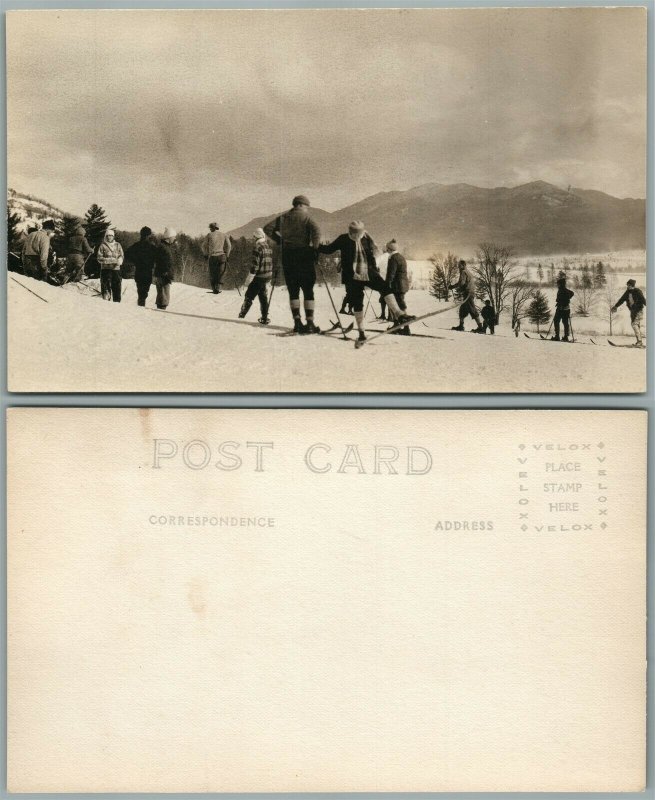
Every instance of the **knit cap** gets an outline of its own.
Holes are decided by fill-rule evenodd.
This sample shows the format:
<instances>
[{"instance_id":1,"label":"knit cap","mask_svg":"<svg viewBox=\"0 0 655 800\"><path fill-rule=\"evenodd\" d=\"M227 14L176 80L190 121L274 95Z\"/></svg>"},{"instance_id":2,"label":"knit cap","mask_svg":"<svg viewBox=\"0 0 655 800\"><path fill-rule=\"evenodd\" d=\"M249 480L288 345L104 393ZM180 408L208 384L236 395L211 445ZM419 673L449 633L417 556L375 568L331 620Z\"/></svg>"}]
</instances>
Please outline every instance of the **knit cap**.
<instances>
[{"instance_id":1,"label":"knit cap","mask_svg":"<svg viewBox=\"0 0 655 800\"><path fill-rule=\"evenodd\" d=\"M303 205L310 206L310 202L308 198L304 195L298 195L293 198L292 205L295 206L302 204Z\"/></svg>"},{"instance_id":2,"label":"knit cap","mask_svg":"<svg viewBox=\"0 0 655 800\"><path fill-rule=\"evenodd\" d=\"M364 223L360 220L353 220L349 225L349 231L356 233L363 232L365 229Z\"/></svg>"},{"instance_id":3,"label":"knit cap","mask_svg":"<svg viewBox=\"0 0 655 800\"><path fill-rule=\"evenodd\" d=\"M398 246L396 241L395 238L391 240L386 244L386 249L390 251L395 252L398 250Z\"/></svg>"},{"instance_id":4,"label":"knit cap","mask_svg":"<svg viewBox=\"0 0 655 800\"><path fill-rule=\"evenodd\" d=\"M261 239L265 239L265 233L261 227L258 227L254 232L254 238L258 240Z\"/></svg>"}]
</instances>

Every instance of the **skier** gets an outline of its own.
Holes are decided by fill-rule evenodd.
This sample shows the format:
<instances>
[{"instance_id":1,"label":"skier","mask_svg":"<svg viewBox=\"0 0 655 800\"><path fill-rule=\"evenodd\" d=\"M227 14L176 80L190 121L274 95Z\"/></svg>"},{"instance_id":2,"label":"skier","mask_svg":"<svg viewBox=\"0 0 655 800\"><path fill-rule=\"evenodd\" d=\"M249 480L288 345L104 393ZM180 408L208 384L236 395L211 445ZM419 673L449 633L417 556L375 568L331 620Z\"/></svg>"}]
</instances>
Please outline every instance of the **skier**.
<instances>
[{"instance_id":1,"label":"skier","mask_svg":"<svg viewBox=\"0 0 655 800\"><path fill-rule=\"evenodd\" d=\"M474 300L475 285L473 277L467 268L465 260L460 260L458 264L459 272L459 279L457 284L449 285L449 289L457 291L463 300L459 308L459 324L452 327L452 330L464 331L464 320L469 314L477 324L477 328L472 331L476 333L485 333L484 327Z\"/></svg>"},{"instance_id":2,"label":"skier","mask_svg":"<svg viewBox=\"0 0 655 800\"><path fill-rule=\"evenodd\" d=\"M45 220L42 224L42 230L32 230L27 236L23 244L22 259L24 275L42 280L47 280L49 259L51 246L50 242L55 233L55 224L53 220Z\"/></svg>"},{"instance_id":3,"label":"skier","mask_svg":"<svg viewBox=\"0 0 655 800\"><path fill-rule=\"evenodd\" d=\"M483 308L481 310L481 315L483 319L483 333L486 333L487 329L489 329L491 335L494 335L495 331L496 314L495 309L491 304L490 299L485 299Z\"/></svg>"},{"instance_id":4,"label":"skier","mask_svg":"<svg viewBox=\"0 0 655 800\"><path fill-rule=\"evenodd\" d=\"M619 306L625 302L630 312L631 326L635 334L636 342L633 346L639 348L643 347L643 337L641 329L641 325L643 318L643 310L646 305L646 299L642 291L636 287L636 282L633 278L627 281L627 289L611 310L612 314L616 312Z\"/></svg>"},{"instance_id":5,"label":"skier","mask_svg":"<svg viewBox=\"0 0 655 800\"><path fill-rule=\"evenodd\" d=\"M398 244L394 238L386 244L386 250L389 255L386 274L386 282L393 292L398 306L403 314L406 312L407 306L405 302L405 295L409 288L409 283L406 258L398 252ZM396 332L399 334L406 335L410 335L410 330L407 325ZM386 303L383 298L380 299Z\"/></svg>"},{"instance_id":6,"label":"skier","mask_svg":"<svg viewBox=\"0 0 655 800\"><path fill-rule=\"evenodd\" d=\"M515 337L519 338L518 337L520 333L521 327L521 319L517 318L513 329L514 331Z\"/></svg>"},{"instance_id":7,"label":"skier","mask_svg":"<svg viewBox=\"0 0 655 800\"><path fill-rule=\"evenodd\" d=\"M261 316L258 321L262 324L266 324L270 322L268 315L268 285L272 276L272 250L266 239L263 228L257 228L253 236L254 242L251 267L247 279L247 287L244 300L238 316L244 318L251 306L255 297L259 297Z\"/></svg>"},{"instance_id":8,"label":"skier","mask_svg":"<svg viewBox=\"0 0 655 800\"><path fill-rule=\"evenodd\" d=\"M150 227L145 226L140 229L140 240L129 247L125 253L125 259L134 265L135 269L134 275L137 291L137 306L145 306L152 282L154 269L157 253L157 247L153 240L153 233Z\"/></svg>"},{"instance_id":9,"label":"skier","mask_svg":"<svg viewBox=\"0 0 655 800\"><path fill-rule=\"evenodd\" d=\"M165 310L169 304L170 300L170 291L174 276L174 253L173 246L176 236L176 232L171 228L166 227L162 236L162 240L156 252L154 270L155 284L157 289L156 302L157 309Z\"/></svg>"},{"instance_id":10,"label":"skier","mask_svg":"<svg viewBox=\"0 0 655 800\"><path fill-rule=\"evenodd\" d=\"M97 258L101 272L100 277L102 298L108 301L121 302L122 292L122 279L120 269L124 259L124 254L121 244L115 240L115 232L111 229L106 229L102 243L98 246Z\"/></svg>"},{"instance_id":11,"label":"skier","mask_svg":"<svg viewBox=\"0 0 655 800\"><path fill-rule=\"evenodd\" d=\"M560 271L560 276L557 281L556 309L554 317L554 323L555 333L551 340L556 341L560 341L560 322L563 322L564 332L563 342L569 342L570 318L570 300L574 296L574 292L566 287L566 283L567 279L565 274Z\"/></svg>"},{"instance_id":12,"label":"skier","mask_svg":"<svg viewBox=\"0 0 655 800\"><path fill-rule=\"evenodd\" d=\"M332 243L319 245L319 252L328 254L339 250L341 257L340 267L342 280L345 286L347 295L352 306L358 329L359 341L365 341L363 303L365 286L380 293L397 322L403 323L412 321L415 317L408 315L401 309L389 284L383 280L377 267L374 253L375 245L372 239L365 230L363 222L354 221L350 223L348 233L341 234Z\"/></svg>"},{"instance_id":13,"label":"skier","mask_svg":"<svg viewBox=\"0 0 655 800\"><path fill-rule=\"evenodd\" d=\"M67 264L71 276L70 281L77 281L81 280L84 274L84 266L88 256L93 253L93 249L86 238L86 232L83 226L79 225L74 234L70 237L68 249Z\"/></svg>"},{"instance_id":14,"label":"skier","mask_svg":"<svg viewBox=\"0 0 655 800\"><path fill-rule=\"evenodd\" d=\"M208 225L210 230L202 244L202 250L208 262L212 290L215 294L221 292L221 282L226 269L231 250L231 243L229 237L220 231L217 223L213 222Z\"/></svg>"},{"instance_id":15,"label":"skier","mask_svg":"<svg viewBox=\"0 0 655 800\"><path fill-rule=\"evenodd\" d=\"M286 284L288 288L290 305L294 326L294 333L321 333L314 323L314 287L316 279L315 265L318 257L318 248L320 241L320 228L309 214L310 200L302 194L293 198L292 209L265 225L263 229L267 236L280 244L283 270ZM300 307L300 293L302 289L306 324L302 323Z\"/></svg>"}]
</instances>

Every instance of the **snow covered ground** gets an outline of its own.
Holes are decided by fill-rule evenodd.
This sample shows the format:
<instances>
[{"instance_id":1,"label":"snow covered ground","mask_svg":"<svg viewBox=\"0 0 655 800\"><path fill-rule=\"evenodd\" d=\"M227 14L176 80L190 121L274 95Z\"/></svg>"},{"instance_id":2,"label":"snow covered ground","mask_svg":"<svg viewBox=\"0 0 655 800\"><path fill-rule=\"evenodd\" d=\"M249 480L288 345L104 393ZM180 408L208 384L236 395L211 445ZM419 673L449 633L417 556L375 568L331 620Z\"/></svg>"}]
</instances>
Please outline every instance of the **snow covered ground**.
<instances>
[{"instance_id":1,"label":"snow covered ground","mask_svg":"<svg viewBox=\"0 0 655 800\"><path fill-rule=\"evenodd\" d=\"M454 309L412 326L418 337L383 336L356 351L353 343L326 336L285 336L291 322L285 287L275 287L270 326L259 326L257 301L244 321L236 318L242 301L235 291L214 295L199 287L174 283L168 312L154 310L154 287L146 309L137 306L134 281L125 281L122 304L103 302L95 292L74 284L60 289L10 272L8 288L9 391L132 392L511 392L638 392L646 389L646 351L612 348L602 336L598 345L568 344L514 337L506 318L494 337L450 331L458 318ZM450 305L438 303L425 291L411 291L408 296L409 310L416 315ZM325 329L334 315L324 286L316 286L316 323ZM380 311L376 299L369 310L367 328L381 330L372 313ZM624 308L618 314L623 332L630 331ZM634 337L614 336L620 343L632 343ZM340 303L343 291L333 290L335 302ZM26 289L40 294L44 302ZM343 316L344 325L353 319Z\"/></svg>"}]
</instances>

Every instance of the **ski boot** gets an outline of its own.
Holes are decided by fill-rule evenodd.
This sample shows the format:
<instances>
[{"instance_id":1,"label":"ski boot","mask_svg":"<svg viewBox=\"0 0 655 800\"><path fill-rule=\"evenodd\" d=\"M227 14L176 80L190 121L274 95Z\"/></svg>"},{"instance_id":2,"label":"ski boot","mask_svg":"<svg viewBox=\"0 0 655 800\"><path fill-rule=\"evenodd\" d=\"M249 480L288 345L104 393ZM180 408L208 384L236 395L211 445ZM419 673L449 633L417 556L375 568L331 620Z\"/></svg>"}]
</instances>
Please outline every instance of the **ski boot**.
<instances>
[{"instance_id":1,"label":"ski boot","mask_svg":"<svg viewBox=\"0 0 655 800\"><path fill-rule=\"evenodd\" d=\"M643 349L644 347L644 346L643 342L639 341L631 345L631 347L636 348Z\"/></svg>"},{"instance_id":2,"label":"ski boot","mask_svg":"<svg viewBox=\"0 0 655 800\"><path fill-rule=\"evenodd\" d=\"M551 337L551 341L560 341L560 339L559 335L555 335Z\"/></svg>"},{"instance_id":3,"label":"ski boot","mask_svg":"<svg viewBox=\"0 0 655 800\"><path fill-rule=\"evenodd\" d=\"M565 335L562 339L561 341L569 343L572 340L570 340L568 335Z\"/></svg>"},{"instance_id":4,"label":"ski boot","mask_svg":"<svg viewBox=\"0 0 655 800\"><path fill-rule=\"evenodd\" d=\"M270 322L270 318L266 316L261 316L258 320L259 323L263 325L268 325Z\"/></svg>"},{"instance_id":5,"label":"ski boot","mask_svg":"<svg viewBox=\"0 0 655 800\"><path fill-rule=\"evenodd\" d=\"M308 334L320 334L320 328L316 326L312 320L308 320L304 328L303 333Z\"/></svg>"},{"instance_id":6,"label":"ski boot","mask_svg":"<svg viewBox=\"0 0 655 800\"><path fill-rule=\"evenodd\" d=\"M464 327L463 323L460 323L459 325L451 327L451 330L458 331L464 331Z\"/></svg>"},{"instance_id":7,"label":"ski boot","mask_svg":"<svg viewBox=\"0 0 655 800\"><path fill-rule=\"evenodd\" d=\"M359 342L363 342L367 340L366 334L363 330L359 330L358 333L358 340Z\"/></svg>"},{"instance_id":8,"label":"ski boot","mask_svg":"<svg viewBox=\"0 0 655 800\"><path fill-rule=\"evenodd\" d=\"M411 332L409 328L405 327L406 328L402 328L395 332L399 335L407 336L411 336Z\"/></svg>"},{"instance_id":9,"label":"ski boot","mask_svg":"<svg viewBox=\"0 0 655 800\"><path fill-rule=\"evenodd\" d=\"M472 332L478 334L484 334L486 333L484 327L480 325L478 325L478 327L474 329L472 329Z\"/></svg>"},{"instance_id":10,"label":"ski boot","mask_svg":"<svg viewBox=\"0 0 655 800\"><path fill-rule=\"evenodd\" d=\"M398 323L404 323L406 324L416 320L416 316L403 313L398 317L397 322Z\"/></svg>"},{"instance_id":11,"label":"ski boot","mask_svg":"<svg viewBox=\"0 0 655 800\"><path fill-rule=\"evenodd\" d=\"M252 304L252 302L245 298L238 315L239 318L244 318L246 315Z\"/></svg>"},{"instance_id":12,"label":"ski boot","mask_svg":"<svg viewBox=\"0 0 655 800\"><path fill-rule=\"evenodd\" d=\"M305 332L303 324L299 316L294 319L293 334L302 334Z\"/></svg>"}]
</instances>

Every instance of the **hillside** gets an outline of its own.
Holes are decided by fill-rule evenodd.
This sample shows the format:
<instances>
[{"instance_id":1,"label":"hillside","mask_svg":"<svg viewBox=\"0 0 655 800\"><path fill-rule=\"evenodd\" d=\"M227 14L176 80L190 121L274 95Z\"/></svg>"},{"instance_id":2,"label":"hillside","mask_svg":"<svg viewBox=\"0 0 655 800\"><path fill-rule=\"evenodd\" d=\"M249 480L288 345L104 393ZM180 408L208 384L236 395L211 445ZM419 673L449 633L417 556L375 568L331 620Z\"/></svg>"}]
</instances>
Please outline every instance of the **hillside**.
<instances>
[{"instance_id":1,"label":"hillside","mask_svg":"<svg viewBox=\"0 0 655 800\"><path fill-rule=\"evenodd\" d=\"M29 222L41 222L46 219L52 219L56 220L63 219L66 213L45 200L40 199L28 194L24 194L9 188L7 193L8 201L8 211L17 215L21 221L18 226L19 231L26 230Z\"/></svg>"},{"instance_id":2,"label":"hillside","mask_svg":"<svg viewBox=\"0 0 655 800\"><path fill-rule=\"evenodd\" d=\"M379 193L332 213L316 209L315 216L325 238L331 238L346 230L349 220L362 219L375 240L382 244L392 237L399 239L406 253L415 258L425 258L437 251L471 252L480 242L490 240L512 246L518 254L581 253L645 248L645 200L616 198L601 192L571 188L568 192L541 180L511 188L501 187L489 189L463 184L428 183L408 190ZM276 215L257 219L231 232L233 236L250 235L253 229Z\"/></svg>"}]
</instances>

